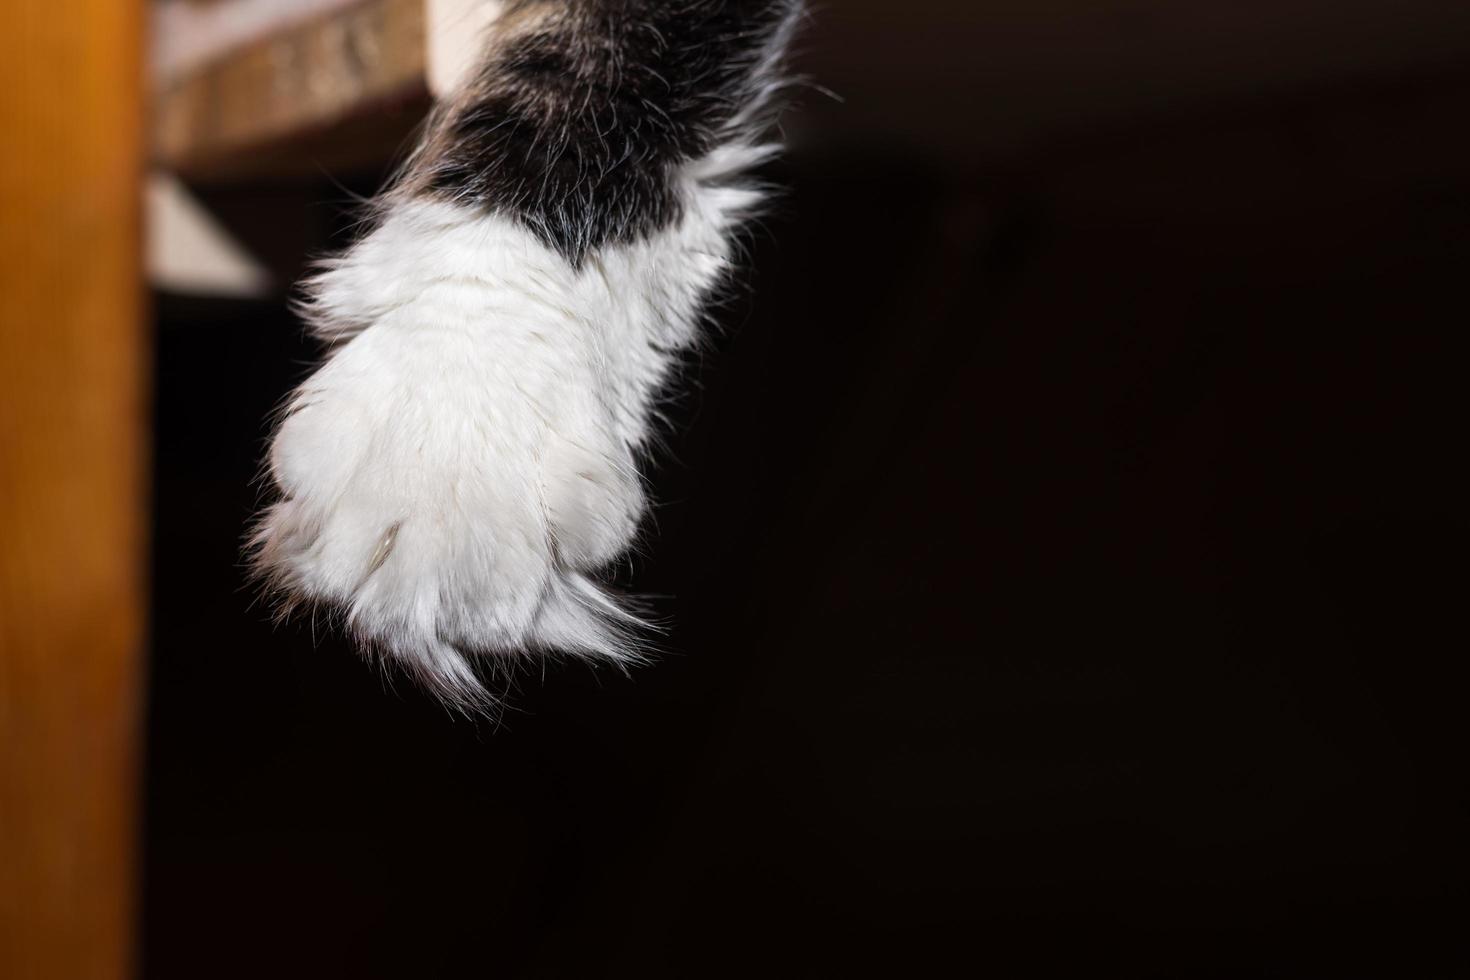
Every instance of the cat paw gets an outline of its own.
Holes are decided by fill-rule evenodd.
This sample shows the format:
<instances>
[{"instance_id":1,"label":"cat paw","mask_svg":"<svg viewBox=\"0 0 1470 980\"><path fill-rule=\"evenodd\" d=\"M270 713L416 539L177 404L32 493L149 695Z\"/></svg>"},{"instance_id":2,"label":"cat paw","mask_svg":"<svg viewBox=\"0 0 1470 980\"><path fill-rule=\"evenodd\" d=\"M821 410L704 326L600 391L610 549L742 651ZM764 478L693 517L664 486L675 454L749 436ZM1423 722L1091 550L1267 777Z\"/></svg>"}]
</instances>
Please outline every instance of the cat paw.
<instances>
[{"instance_id":1,"label":"cat paw","mask_svg":"<svg viewBox=\"0 0 1470 980\"><path fill-rule=\"evenodd\" d=\"M514 317L464 317L465 304L431 290L343 343L289 401L270 450L270 475L280 495L262 516L253 540L255 565L288 609L299 604L335 609L364 647L413 674L450 704L482 707L488 700L472 662L487 657L492 668L522 653L559 651L607 661L637 659L630 635L637 621L596 583L593 573L629 549L644 508L643 490L630 447L618 438L597 363L580 324L535 322Z\"/></svg>"}]
</instances>

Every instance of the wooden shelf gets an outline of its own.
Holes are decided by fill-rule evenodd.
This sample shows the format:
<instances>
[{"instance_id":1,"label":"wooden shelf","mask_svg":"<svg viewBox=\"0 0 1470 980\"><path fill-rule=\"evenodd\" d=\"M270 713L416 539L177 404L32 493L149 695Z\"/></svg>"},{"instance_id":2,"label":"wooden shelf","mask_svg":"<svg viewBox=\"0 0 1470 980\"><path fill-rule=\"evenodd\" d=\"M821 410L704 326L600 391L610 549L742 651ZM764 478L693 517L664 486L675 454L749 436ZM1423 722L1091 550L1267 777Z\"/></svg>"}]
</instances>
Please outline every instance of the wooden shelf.
<instances>
[{"instance_id":1,"label":"wooden shelf","mask_svg":"<svg viewBox=\"0 0 1470 980\"><path fill-rule=\"evenodd\" d=\"M425 0L365 0L289 26L239 47L165 85L155 95L152 141L154 162L194 181L204 183L265 176L298 176L357 166L378 166L394 156L428 108Z\"/></svg>"}]
</instances>

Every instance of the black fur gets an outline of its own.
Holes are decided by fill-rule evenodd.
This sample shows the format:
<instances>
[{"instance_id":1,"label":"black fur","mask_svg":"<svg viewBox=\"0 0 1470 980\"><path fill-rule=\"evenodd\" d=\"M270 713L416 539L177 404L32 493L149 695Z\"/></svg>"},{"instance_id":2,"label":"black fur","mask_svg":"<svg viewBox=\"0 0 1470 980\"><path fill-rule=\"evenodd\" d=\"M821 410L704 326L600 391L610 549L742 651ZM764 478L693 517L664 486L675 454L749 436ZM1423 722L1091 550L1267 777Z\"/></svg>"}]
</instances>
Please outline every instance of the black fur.
<instances>
[{"instance_id":1,"label":"black fur","mask_svg":"<svg viewBox=\"0 0 1470 980\"><path fill-rule=\"evenodd\" d=\"M634 241L678 220L680 207L671 179L675 167L737 134L728 131L739 111L762 99L764 79L756 77L773 38L794 12L800 0L565 0L559 3L513 2L506 14L510 34L491 51L468 95L439 122L424 176L428 189L480 206L513 213L549 245L575 263L601 245ZM516 16L527 14L531 28L517 32Z\"/></svg>"}]
</instances>

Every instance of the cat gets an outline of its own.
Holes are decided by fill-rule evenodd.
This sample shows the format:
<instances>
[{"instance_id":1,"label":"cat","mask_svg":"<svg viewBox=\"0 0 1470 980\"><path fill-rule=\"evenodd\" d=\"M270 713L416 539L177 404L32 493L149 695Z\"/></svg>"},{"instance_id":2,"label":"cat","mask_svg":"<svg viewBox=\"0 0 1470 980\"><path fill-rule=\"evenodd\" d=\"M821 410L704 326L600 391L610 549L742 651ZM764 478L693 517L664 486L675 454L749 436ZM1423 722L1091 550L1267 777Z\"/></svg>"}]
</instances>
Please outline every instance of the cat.
<instances>
[{"instance_id":1,"label":"cat","mask_svg":"<svg viewBox=\"0 0 1470 980\"><path fill-rule=\"evenodd\" d=\"M260 515L250 541L250 560L285 614L303 605L335 612L367 654L408 673L449 706L468 712L494 711L480 671L536 654L567 654L623 666L643 660L641 619L599 579L633 545L648 502L638 463L650 440L658 398L682 352L698 342L704 307L732 274L736 235L764 198L747 174L780 150L770 133L787 86L784 65L802 0L511 0L491 26L479 66L432 114L418 147L374 208L372 230L308 281L303 311L313 333L330 346L323 363L284 403L266 461L274 499Z\"/></svg>"}]
</instances>

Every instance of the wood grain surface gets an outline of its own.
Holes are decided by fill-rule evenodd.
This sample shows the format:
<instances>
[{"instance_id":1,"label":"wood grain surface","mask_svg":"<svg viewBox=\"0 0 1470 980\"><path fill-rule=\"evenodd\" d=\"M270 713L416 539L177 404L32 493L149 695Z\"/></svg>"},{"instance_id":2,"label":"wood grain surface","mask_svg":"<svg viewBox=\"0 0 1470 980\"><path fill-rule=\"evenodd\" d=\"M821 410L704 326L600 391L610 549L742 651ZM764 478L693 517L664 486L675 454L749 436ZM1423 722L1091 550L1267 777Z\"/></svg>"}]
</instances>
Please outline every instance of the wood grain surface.
<instances>
[{"instance_id":1,"label":"wood grain surface","mask_svg":"<svg viewBox=\"0 0 1470 980\"><path fill-rule=\"evenodd\" d=\"M0 35L0 251L0 975L11 980L111 980L132 975L141 644L145 587L146 367L140 255L140 161L142 157L142 30L145 4L128 0L24 0L7 8L7 29Z\"/></svg>"},{"instance_id":2,"label":"wood grain surface","mask_svg":"<svg viewBox=\"0 0 1470 980\"><path fill-rule=\"evenodd\" d=\"M264 174L311 175L366 159L378 165L399 146L405 129L417 121L426 106L424 0L366 0L358 4L290 25L263 38L249 42L170 84L155 95L152 141L155 162L193 179L206 181ZM408 116L404 125L394 122L399 114Z\"/></svg>"}]
</instances>

